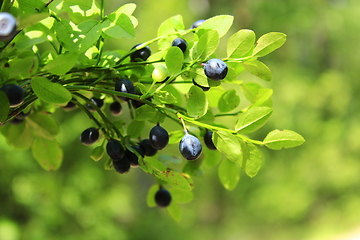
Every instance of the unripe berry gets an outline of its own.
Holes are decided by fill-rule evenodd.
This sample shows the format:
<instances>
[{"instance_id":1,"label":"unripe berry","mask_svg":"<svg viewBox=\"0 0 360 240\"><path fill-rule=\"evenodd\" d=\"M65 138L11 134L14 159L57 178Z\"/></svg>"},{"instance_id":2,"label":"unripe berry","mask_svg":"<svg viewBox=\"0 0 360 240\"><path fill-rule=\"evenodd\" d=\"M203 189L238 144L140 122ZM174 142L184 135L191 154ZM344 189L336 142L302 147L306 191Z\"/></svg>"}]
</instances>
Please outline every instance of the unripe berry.
<instances>
[{"instance_id":1,"label":"unripe berry","mask_svg":"<svg viewBox=\"0 0 360 240\"><path fill-rule=\"evenodd\" d=\"M156 66L152 73L152 77L154 81L158 82L162 82L168 79L169 78L169 74L168 70L165 66L161 65L157 66Z\"/></svg>"}]
</instances>

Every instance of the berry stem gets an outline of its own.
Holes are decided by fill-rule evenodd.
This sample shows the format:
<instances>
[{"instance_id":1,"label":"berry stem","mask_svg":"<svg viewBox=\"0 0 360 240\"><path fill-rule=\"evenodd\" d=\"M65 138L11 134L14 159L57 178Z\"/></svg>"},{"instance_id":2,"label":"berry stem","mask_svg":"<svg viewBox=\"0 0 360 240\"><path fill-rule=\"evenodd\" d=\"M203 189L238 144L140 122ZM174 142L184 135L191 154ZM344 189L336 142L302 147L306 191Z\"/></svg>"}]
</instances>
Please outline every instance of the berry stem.
<instances>
[{"instance_id":1,"label":"berry stem","mask_svg":"<svg viewBox=\"0 0 360 240\"><path fill-rule=\"evenodd\" d=\"M184 130L185 135L186 134L188 134L188 130L187 129L184 121L182 117L178 118L180 119Z\"/></svg>"}]
</instances>

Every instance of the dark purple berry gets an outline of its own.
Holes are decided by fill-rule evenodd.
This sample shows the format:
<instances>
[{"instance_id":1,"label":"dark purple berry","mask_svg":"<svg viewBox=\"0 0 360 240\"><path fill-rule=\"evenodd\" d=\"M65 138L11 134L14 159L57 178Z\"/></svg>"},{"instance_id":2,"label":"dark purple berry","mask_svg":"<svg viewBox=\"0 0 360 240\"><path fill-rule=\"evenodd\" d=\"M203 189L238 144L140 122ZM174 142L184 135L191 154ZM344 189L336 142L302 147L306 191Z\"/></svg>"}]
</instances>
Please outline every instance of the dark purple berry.
<instances>
[{"instance_id":1,"label":"dark purple berry","mask_svg":"<svg viewBox=\"0 0 360 240\"><path fill-rule=\"evenodd\" d=\"M149 57L151 55L151 51L149 47L147 46L146 46L142 48L137 50L130 55L131 62L144 61L146 61ZM140 45L141 44L138 44L131 48L133 49Z\"/></svg>"},{"instance_id":2,"label":"dark purple berry","mask_svg":"<svg viewBox=\"0 0 360 240\"><path fill-rule=\"evenodd\" d=\"M121 92L124 93L135 94L135 88L133 84L130 80L123 78L122 79L118 79L115 84L115 91ZM124 100L124 101L128 101L129 99L129 98L121 96L118 97Z\"/></svg>"},{"instance_id":3,"label":"dark purple berry","mask_svg":"<svg viewBox=\"0 0 360 240\"><path fill-rule=\"evenodd\" d=\"M114 116L119 116L122 112L122 105L117 101L115 101L111 103L109 107L110 111L110 113Z\"/></svg>"},{"instance_id":4,"label":"dark purple berry","mask_svg":"<svg viewBox=\"0 0 360 240\"><path fill-rule=\"evenodd\" d=\"M68 104L62 107L64 110L71 110L76 108L76 104L70 101L71 102L66 103Z\"/></svg>"},{"instance_id":5,"label":"dark purple berry","mask_svg":"<svg viewBox=\"0 0 360 240\"><path fill-rule=\"evenodd\" d=\"M213 142L212 137L213 132L209 130L206 130L206 132L204 136L204 141L206 146L211 150L215 150L217 149Z\"/></svg>"},{"instance_id":6,"label":"dark purple berry","mask_svg":"<svg viewBox=\"0 0 360 240\"><path fill-rule=\"evenodd\" d=\"M124 157L119 160L114 160L113 158L113 165L115 169L118 173L123 174L129 172L130 168L130 162Z\"/></svg>"},{"instance_id":7,"label":"dark purple berry","mask_svg":"<svg viewBox=\"0 0 360 240\"><path fill-rule=\"evenodd\" d=\"M101 108L104 104L104 100L102 99L93 97L93 98L90 99L93 103L95 105L99 108ZM93 112L97 112L96 111L90 104L87 104L88 109Z\"/></svg>"},{"instance_id":8,"label":"dark purple berry","mask_svg":"<svg viewBox=\"0 0 360 240\"><path fill-rule=\"evenodd\" d=\"M14 117L14 118L10 120L10 123L14 125L17 125L23 122L25 120L23 119L19 119Z\"/></svg>"},{"instance_id":9,"label":"dark purple berry","mask_svg":"<svg viewBox=\"0 0 360 240\"><path fill-rule=\"evenodd\" d=\"M117 161L121 160L124 156L125 151L123 147L119 141L114 139L110 139L107 144L106 147L107 155L108 153L109 157L115 161Z\"/></svg>"},{"instance_id":10,"label":"dark purple berry","mask_svg":"<svg viewBox=\"0 0 360 240\"><path fill-rule=\"evenodd\" d=\"M193 29L198 27L203 23L206 21L202 19L203 20L198 20L191 25L190 29Z\"/></svg>"},{"instance_id":11,"label":"dark purple berry","mask_svg":"<svg viewBox=\"0 0 360 240\"><path fill-rule=\"evenodd\" d=\"M7 95L10 105L10 107L16 107L20 105L24 100L25 96L23 88L15 84L7 84L0 88L1 92L2 90Z\"/></svg>"},{"instance_id":12,"label":"dark purple berry","mask_svg":"<svg viewBox=\"0 0 360 240\"><path fill-rule=\"evenodd\" d=\"M129 161L131 166L134 167L135 167L139 166L138 157L137 155L132 152L128 149L125 152L125 158ZM144 157L144 153L141 147L137 145L134 145L130 147L138 152L142 157Z\"/></svg>"},{"instance_id":13,"label":"dark purple berry","mask_svg":"<svg viewBox=\"0 0 360 240\"><path fill-rule=\"evenodd\" d=\"M186 133L184 137L181 140L179 146L180 154L181 152L182 156L188 160L196 160L200 155L202 151L202 146L199 140L199 139L194 136L187 133Z\"/></svg>"},{"instance_id":14,"label":"dark purple berry","mask_svg":"<svg viewBox=\"0 0 360 240\"><path fill-rule=\"evenodd\" d=\"M205 63L204 68L204 72L207 77L213 80L217 80L216 81L224 79L226 76L228 71L228 67L227 66L222 60L218 59L211 59Z\"/></svg>"},{"instance_id":15,"label":"dark purple berry","mask_svg":"<svg viewBox=\"0 0 360 240\"><path fill-rule=\"evenodd\" d=\"M167 145L169 141L169 137L168 133L165 129L158 125L155 125L151 130L149 136L150 142L153 147L158 150L160 150L164 149Z\"/></svg>"},{"instance_id":16,"label":"dark purple berry","mask_svg":"<svg viewBox=\"0 0 360 240\"><path fill-rule=\"evenodd\" d=\"M177 38L173 40L172 45L173 46L179 47L182 51L183 53L185 52L187 48L187 44L186 40L185 40L181 38Z\"/></svg>"},{"instance_id":17,"label":"dark purple berry","mask_svg":"<svg viewBox=\"0 0 360 240\"><path fill-rule=\"evenodd\" d=\"M168 190L164 189L165 188L161 188L156 192L155 197L155 201L158 207L160 207L164 208L170 205L171 201L172 200L171 195Z\"/></svg>"},{"instance_id":18,"label":"dark purple berry","mask_svg":"<svg viewBox=\"0 0 360 240\"><path fill-rule=\"evenodd\" d=\"M143 139L139 144L143 151L145 156L154 156L157 152L158 150L153 147L150 141L150 139Z\"/></svg>"},{"instance_id":19,"label":"dark purple berry","mask_svg":"<svg viewBox=\"0 0 360 240\"><path fill-rule=\"evenodd\" d=\"M91 145L97 141L99 137L99 130L96 128L92 127L83 131L80 137L80 141L85 145Z\"/></svg>"}]
</instances>

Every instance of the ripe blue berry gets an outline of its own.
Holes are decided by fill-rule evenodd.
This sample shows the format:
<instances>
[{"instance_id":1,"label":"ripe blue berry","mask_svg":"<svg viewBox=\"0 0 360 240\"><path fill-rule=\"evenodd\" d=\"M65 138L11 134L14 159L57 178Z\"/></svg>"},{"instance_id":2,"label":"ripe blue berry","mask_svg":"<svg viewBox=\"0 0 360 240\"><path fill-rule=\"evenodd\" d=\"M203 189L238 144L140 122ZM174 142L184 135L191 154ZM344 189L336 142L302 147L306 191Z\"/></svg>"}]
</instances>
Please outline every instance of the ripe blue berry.
<instances>
[{"instance_id":1,"label":"ripe blue berry","mask_svg":"<svg viewBox=\"0 0 360 240\"><path fill-rule=\"evenodd\" d=\"M104 100L102 99L93 97L93 98L90 99L93 103L95 105L99 108L101 108L104 104ZM95 112L97 111L89 104L87 104L87 107L90 111Z\"/></svg>"},{"instance_id":2,"label":"ripe blue berry","mask_svg":"<svg viewBox=\"0 0 360 240\"><path fill-rule=\"evenodd\" d=\"M191 25L190 29L193 29L198 27L203 23L206 21L202 19L203 20L198 20Z\"/></svg>"},{"instance_id":3,"label":"ripe blue berry","mask_svg":"<svg viewBox=\"0 0 360 240\"><path fill-rule=\"evenodd\" d=\"M184 137L181 140L179 146L180 154L181 152L182 156L188 160L196 160L200 155L202 151L202 146L199 140L199 139L194 136L187 133L186 133Z\"/></svg>"},{"instance_id":4,"label":"ripe blue berry","mask_svg":"<svg viewBox=\"0 0 360 240\"><path fill-rule=\"evenodd\" d=\"M185 40L181 38L177 38L173 40L172 45L173 46L179 47L182 51L183 53L185 52L187 48L187 44L186 40Z\"/></svg>"},{"instance_id":5,"label":"ripe blue berry","mask_svg":"<svg viewBox=\"0 0 360 240\"><path fill-rule=\"evenodd\" d=\"M108 153L109 157L115 161L117 161L121 160L124 156L125 151L123 147L119 141L114 139L110 139L107 144L106 147L107 155Z\"/></svg>"},{"instance_id":6,"label":"ripe blue berry","mask_svg":"<svg viewBox=\"0 0 360 240\"><path fill-rule=\"evenodd\" d=\"M157 152L158 150L153 147L150 141L150 139L143 139L139 144L143 151L145 156L154 156Z\"/></svg>"},{"instance_id":7,"label":"ripe blue berry","mask_svg":"<svg viewBox=\"0 0 360 240\"><path fill-rule=\"evenodd\" d=\"M23 88L15 84L7 84L0 88L1 92L2 90L7 95L10 105L10 107L16 107L20 105L24 100L25 95L24 92Z\"/></svg>"},{"instance_id":8,"label":"ripe blue berry","mask_svg":"<svg viewBox=\"0 0 360 240\"><path fill-rule=\"evenodd\" d=\"M111 103L109 107L110 111L110 113L114 116L119 116L122 112L122 105L117 101L115 101Z\"/></svg>"},{"instance_id":9,"label":"ripe blue berry","mask_svg":"<svg viewBox=\"0 0 360 240\"><path fill-rule=\"evenodd\" d=\"M96 128L92 127L83 131L80 137L80 141L85 145L91 145L97 141L99 137L99 130Z\"/></svg>"},{"instance_id":10,"label":"ripe blue berry","mask_svg":"<svg viewBox=\"0 0 360 240\"><path fill-rule=\"evenodd\" d=\"M123 174L129 172L130 168L130 162L124 157L119 160L114 160L113 158L113 165L115 169L118 173Z\"/></svg>"},{"instance_id":11,"label":"ripe blue berry","mask_svg":"<svg viewBox=\"0 0 360 240\"><path fill-rule=\"evenodd\" d=\"M222 60L218 59L211 59L205 63L204 68L204 72L207 77L213 80L217 80L216 81L224 79L226 76L228 71L228 67L227 66Z\"/></svg>"},{"instance_id":12,"label":"ripe blue berry","mask_svg":"<svg viewBox=\"0 0 360 240\"><path fill-rule=\"evenodd\" d=\"M70 101L71 102L66 103L68 104L62 107L64 110L71 110L75 108L76 108L76 104Z\"/></svg>"},{"instance_id":13,"label":"ripe blue berry","mask_svg":"<svg viewBox=\"0 0 360 240\"><path fill-rule=\"evenodd\" d=\"M135 88L133 84L130 80L123 78L118 80L117 80L115 84L115 91L121 92L124 93L134 94L135 92ZM119 96L119 98L124 99L122 100L127 101L130 99L126 97Z\"/></svg>"},{"instance_id":14,"label":"ripe blue berry","mask_svg":"<svg viewBox=\"0 0 360 240\"><path fill-rule=\"evenodd\" d=\"M161 188L156 192L155 197L155 201L158 207L160 207L164 208L170 205L171 201L171 195L168 190L164 189L165 188Z\"/></svg>"},{"instance_id":15,"label":"ripe blue berry","mask_svg":"<svg viewBox=\"0 0 360 240\"><path fill-rule=\"evenodd\" d=\"M168 133L165 129L158 125L155 125L151 130L149 136L150 142L153 147L158 150L164 149L167 145L169 141L169 137Z\"/></svg>"},{"instance_id":16,"label":"ripe blue berry","mask_svg":"<svg viewBox=\"0 0 360 240\"><path fill-rule=\"evenodd\" d=\"M16 32L16 27L17 29L16 23L16 19L10 13L4 12L0 12L0 41L6 41L10 40L15 36Z\"/></svg>"},{"instance_id":17,"label":"ripe blue berry","mask_svg":"<svg viewBox=\"0 0 360 240\"><path fill-rule=\"evenodd\" d=\"M209 130L206 130L206 132L204 136L204 141L206 146L211 150L215 150L217 149L212 140L212 136L213 132Z\"/></svg>"},{"instance_id":18,"label":"ripe blue berry","mask_svg":"<svg viewBox=\"0 0 360 240\"><path fill-rule=\"evenodd\" d=\"M138 156L129 150L127 149L125 152L125 158L129 161L131 166L134 167L135 167L139 166L138 157ZM138 152L142 157L144 157L144 153L141 147L137 145L134 145L130 147Z\"/></svg>"},{"instance_id":19,"label":"ripe blue berry","mask_svg":"<svg viewBox=\"0 0 360 240\"><path fill-rule=\"evenodd\" d=\"M137 50L130 55L131 62L144 61L146 61L149 57L151 55L151 51L149 47L148 46L144 46L146 47ZM131 48L133 49L140 45L141 44L138 44Z\"/></svg>"}]
</instances>

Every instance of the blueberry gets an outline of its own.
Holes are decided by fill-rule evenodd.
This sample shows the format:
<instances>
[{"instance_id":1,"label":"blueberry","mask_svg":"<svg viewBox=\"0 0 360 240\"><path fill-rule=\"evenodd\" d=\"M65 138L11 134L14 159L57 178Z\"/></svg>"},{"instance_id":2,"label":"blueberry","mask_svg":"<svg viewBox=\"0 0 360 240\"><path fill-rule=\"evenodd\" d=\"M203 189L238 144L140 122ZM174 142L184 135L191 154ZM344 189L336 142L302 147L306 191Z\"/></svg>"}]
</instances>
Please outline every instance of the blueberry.
<instances>
[{"instance_id":1,"label":"blueberry","mask_svg":"<svg viewBox=\"0 0 360 240\"><path fill-rule=\"evenodd\" d=\"M71 110L75 108L76 108L76 104L70 101L67 103L68 104L62 107L64 110Z\"/></svg>"},{"instance_id":2,"label":"blueberry","mask_svg":"<svg viewBox=\"0 0 360 240\"><path fill-rule=\"evenodd\" d=\"M226 76L228 71L228 67L227 66L222 60L218 59L211 59L207 61L204 66L204 72L207 77L213 80L217 80L216 81L224 79Z\"/></svg>"},{"instance_id":3,"label":"blueberry","mask_svg":"<svg viewBox=\"0 0 360 240\"><path fill-rule=\"evenodd\" d=\"M14 118L10 120L10 123L14 125L17 125L23 122L25 120L23 119L19 119L14 117Z\"/></svg>"},{"instance_id":4,"label":"blueberry","mask_svg":"<svg viewBox=\"0 0 360 240\"><path fill-rule=\"evenodd\" d=\"M107 155L108 153L109 157L115 161L117 161L121 160L124 156L125 151L123 147L119 141L114 139L110 139L107 144L106 147Z\"/></svg>"},{"instance_id":5,"label":"blueberry","mask_svg":"<svg viewBox=\"0 0 360 240\"><path fill-rule=\"evenodd\" d=\"M16 23L16 19L10 13L4 12L0 12L0 41L6 41L10 40L15 36L16 32L16 27L17 29Z\"/></svg>"},{"instance_id":6,"label":"blueberry","mask_svg":"<svg viewBox=\"0 0 360 240\"><path fill-rule=\"evenodd\" d=\"M95 105L99 108L101 108L104 104L104 100L102 99L93 97L93 98L90 99L93 103ZM95 112L97 111L89 104L87 104L87 107L90 111Z\"/></svg>"},{"instance_id":7,"label":"blueberry","mask_svg":"<svg viewBox=\"0 0 360 240\"><path fill-rule=\"evenodd\" d=\"M119 160L114 160L113 158L113 165L115 169L118 173L123 174L129 172L130 168L130 162L124 157Z\"/></svg>"},{"instance_id":8,"label":"blueberry","mask_svg":"<svg viewBox=\"0 0 360 240\"><path fill-rule=\"evenodd\" d=\"M207 91L211 88L209 87L202 86L197 83L196 83L194 79L192 79L192 81L194 85L200 87L203 91Z\"/></svg>"},{"instance_id":9,"label":"blueberry","mask_svg":"<svg viewBox=\"0 0 360 240\"><path fill-rule=\"evenodd\" d=\"M206 130L206 132L204 136L204 141L206 146L211 150L215 150L217 149L212 140L212 136L213 132L209 130Z\"/></svg>"},{"instance_id":10,"label":"blueberry","mask_svg":"<svg viewBox=\"0 0 360 240\"><path fill-rule=\"evenodd\" d=\"M2 90L7 95L10 105L10 107L16 107L20 105L24 100L25 96L23 88L15 84L7 84L0 88L1 92Z\"/></svg>"},{"instance_id":11,"label":"blueberry","mask_svg":"<svg viewBox=\"0 0 360 240\"><path fill-rule=\"evenodd\" d=\"M179 47L182 51L183 53L185 52L187 48L187 44L186 40L185 40L181 38L177 38L173 40L172 45L173 46Z\"/></svg>"},{"instance_id":12,"label":"blueberry","mask_svg":"<svg viewBox=\"0 0 360 240\"><path fill-rule=\"evenodd\" d=\"M119 116L122 112L122 105L117 101L115 101L111 103L109 107L110 111L110 113L114 116Z\"/></svg>"},{"instance_id":13,"label":"blueberry","mask_svg":"<svg viewBox=\"0 0 360 240\"><path fill-rule=\"evenodd\" d=\"M199 139L194 136L187 133L186 133L184 137L181 140L179 146L180 154L181 152L182 156L188 160L196 160L200 155L202 151L202 146L199 140Z\"/></svg>"},{"instance_id":14,"label":"blueberry","mask_svg":"<svg viewBox=\"0 0 360 240\"><path fill-rule=\"evenodd\" d=\"M129 161L131 166L135 167L139 166L138 157L138 156L129 150L127 149L125 152L125 158ZM134 145L130 147L138 152L142 157L144 157L144 153L141 147L137 145Z\"/></svg>"},{"instance_id":15,"label":"blueberry","mask_svg":"<svg viewBox=\"0 0 360 240\"><path fill-rule=\"evenodd\" d=\"M137 50L130 55L131 62L144 61L146 61L149 57L151 55L151 51L149 47L148 46L144 46L146 47ZM140 45L141 44L138 44L131 48L133 49Z\"/></svg>"},{"instance_id":16,"label":"blueberry","mask_svg":"<svg viewBox=\"0 0 360 240\"><path fill-rule=\"evenodd\" d=\"M30 113L30 111L27 113L25 113L22 111L15 116L13 117L20 120L24 120Z\"/></svg>"},{"instance_id":17,"label":"blueberry","mask_svg":"<svg viewBox=\"0 0 360 240\"><path fill-rule=\"evenodd\" d=\"M171 195L168 190L164 189L165 188L161 188L156 192L155 197L155 201L158 207L160 207L164 208L170 205L171 201L172 200Z\"/></svg>"},{"instance_id":18,"label":"blueberry","mask_svg":"<svg viewBox=\"0 0 360 240\"><path fill-rule=\"evenodd\" d=\"M168 133L165 129L158 125L155 125L151 130L149 136L150 142L153 147L158 150L164 149L167 145L169 141L169 137Z\"/></svg>"},{"instance_id":19,"label":"blueberry","mask_svg":"<svg viewBox=\"0 0 360 240\"><path fill-rule=\"evenodd\" d=\"M96 128L92 127L83 131L80 137L80 141L85 145L91 145L97 141L99 137L99 130Z\"/></svg>"},{"instance_id":20,"label":"blueberry","mask_svg":"<svg viewBox=\"0 0 360 240\"><path fill-rule=\"evenodd\" d=\"M139 144L143 151L145 156L154 156L157 152L158 150L153 147L150 141L150 139L143 139Z\"/></svg>"},{"instance_id":21,"label":"blueberry","mask_svg":"<svg viewBox=\"0 0 360 240\"><path fill-rule=\"evenodd\" d=\"M198 20L191 25L190 29L193 29L198 27L203 23L206 21L202 19L203 20Z\"/></svg>"},{"instance_id":22,"label":"blueberry","mask_svg":"<svg viewBox=\"0 0 360 240\"><path fill-rule=\"evenodd\" d=\"M135 94L135 88L133 84L130 80L123 78L122 79L118 79L115 84L115 91L121 92L124 93ZM119 96L119 98L124 99L122 100L127 101L130 99L126 97Z\"/></svg>"}]
</instances>

